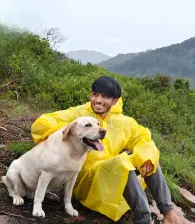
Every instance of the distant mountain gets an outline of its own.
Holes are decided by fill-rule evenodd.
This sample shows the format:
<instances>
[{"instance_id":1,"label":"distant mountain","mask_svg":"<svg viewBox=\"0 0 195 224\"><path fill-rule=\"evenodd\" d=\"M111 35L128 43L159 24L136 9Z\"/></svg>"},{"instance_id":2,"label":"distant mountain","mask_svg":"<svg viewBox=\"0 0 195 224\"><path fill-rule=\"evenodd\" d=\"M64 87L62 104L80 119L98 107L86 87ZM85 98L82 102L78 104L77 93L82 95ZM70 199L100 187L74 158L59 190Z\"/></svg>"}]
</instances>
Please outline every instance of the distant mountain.
<instances>
[{"instance_id":1,"label":"distant mountain","mask_svg":"<svg viewBox=\"0 0 195 224\"><path fill-rule=\"evenodd\" d=\"M108 68L113 68L111 67L116 66L119 65L120 67L120 64L127 60L131 60L139 54L137 53L129 53L127 54L118 54L118 55L107 60L102 62L98 63L98 66L102 66Z\"/></svg>"},{"instance_id":2,"label":"distant mountain","mask_svg":"<svg viewBox=\"0 0 195 224\"><path fill-rule=\"evenodd\" d=\"M108 60L98 64L98 66L104 67L113 72L126 75L136 74L139 75L150 75L158 73L163 73L161 74L168 75L178 77L188 77L191 79L195 79L195 36L181 43L175 44L165 47L160 48L153 50L149 50L144 52L138 53L124 54L120 54Z\"/></svg>"},{"instance_id":3,"label":"distant mountain","mask_svg":"<svg viewBox=\"0 0 195 224\"><path fill-rule=\"evenodd\" d=\"M91 64L96 64L109 59L112 57L110 56L109 56L100 52L85 50L79 50L77 51L71 51L66 54L69 58L73 58L72 59L81 61L81 63L85 64L89 62L93 63Z\"/></svg>"}]
</instances>

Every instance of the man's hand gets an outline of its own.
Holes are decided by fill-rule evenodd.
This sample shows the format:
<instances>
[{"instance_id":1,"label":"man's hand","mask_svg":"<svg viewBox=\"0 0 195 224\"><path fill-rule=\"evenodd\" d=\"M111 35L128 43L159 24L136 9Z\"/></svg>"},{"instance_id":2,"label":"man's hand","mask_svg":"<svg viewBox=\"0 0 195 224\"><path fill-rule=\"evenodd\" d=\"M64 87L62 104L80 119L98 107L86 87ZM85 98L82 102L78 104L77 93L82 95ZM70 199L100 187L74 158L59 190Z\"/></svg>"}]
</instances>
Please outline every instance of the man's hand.
<instances>
[{"instance_id":1,"label":"man's hand","mask_svg":"<svg viewBox=\"0 0 195 224\"><path fill-rule=\"evenodd\" d=\"M146 160L148 161L144 162L140 169L141 177L146 177L149 173L153 172L154 168L154 166L150 160Z\"/></svg>"}]
</instances>

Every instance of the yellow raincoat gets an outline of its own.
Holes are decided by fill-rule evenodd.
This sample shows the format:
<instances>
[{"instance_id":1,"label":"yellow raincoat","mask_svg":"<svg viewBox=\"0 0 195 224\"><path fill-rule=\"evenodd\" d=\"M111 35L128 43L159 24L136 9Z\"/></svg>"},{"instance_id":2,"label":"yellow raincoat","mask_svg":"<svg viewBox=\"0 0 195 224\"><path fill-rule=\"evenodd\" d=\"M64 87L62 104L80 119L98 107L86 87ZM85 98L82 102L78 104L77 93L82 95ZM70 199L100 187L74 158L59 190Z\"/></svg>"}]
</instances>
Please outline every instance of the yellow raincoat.
<instances>
[{"instance_id":1,"label":"yellow raincoat","mask_svg":"<svg viewBox=\"0 0 195 224\"><path fill-rule=\"evenodd\" d=\"M44 114L35 121L32 126L32 136L36 144L37 143L45 139L52 133L58 130L80 116L91 116L97 118L99 121L101 126L107 130L106 137L102 141L105 149L102 152L93 150L88 153L87 157L82 169L79 174L75 185L73 195L85 206L91 209L100 212L116 222L129 208L129 207L123 197L123 193L128 176L129 170L135 170L135 167L139 169L146 160L151 160L155 167L154 172L156 172L159 159L159 152L151 138L150 131L140 125L132 118L122 115L122 99L120 98L117 104L112 107L110 111L103 120L101 116L94 113L89 102L83 105L52 113ZM130 150L134 153L130 156L125 152L118 154L125 148ZM143 179L139 178L143 189L145 186Z\"/></svg>"}]
</instances>

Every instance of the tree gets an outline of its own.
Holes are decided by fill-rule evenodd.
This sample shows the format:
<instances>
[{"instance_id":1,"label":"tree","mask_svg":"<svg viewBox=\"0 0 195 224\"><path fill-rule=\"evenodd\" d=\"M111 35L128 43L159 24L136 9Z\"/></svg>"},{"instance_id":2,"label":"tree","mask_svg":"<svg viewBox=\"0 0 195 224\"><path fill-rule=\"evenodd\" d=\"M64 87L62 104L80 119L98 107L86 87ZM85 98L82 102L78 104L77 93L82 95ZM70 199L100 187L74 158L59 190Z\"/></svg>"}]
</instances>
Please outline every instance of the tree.
<instances>
[{"instance_id":1,"label":"tree","mask_svg":"<svg viewBox=\"0 0 195 224\"><path fill-rule=\"evenodd\" d=\"M178 90L179 89L183 90L187 92L189 91L190 87L189 80L186 80L182 78L177 78L174 83L174 88Z\"/></svg>"},{"instance_id":2,"label":"tree","mask_svg":"<svg viewBox=\"0 0 195 224\"><path fill-rule=\"evenodd\" d=\"M59 28L51 28L49 29L45 29L43 32L43 39L49 40L48 41L49 43L51 48L53 48L53 49L58 47L58 45L66 41L68 39L62 34L61 33Z\"/></svg>"}]
</instances>

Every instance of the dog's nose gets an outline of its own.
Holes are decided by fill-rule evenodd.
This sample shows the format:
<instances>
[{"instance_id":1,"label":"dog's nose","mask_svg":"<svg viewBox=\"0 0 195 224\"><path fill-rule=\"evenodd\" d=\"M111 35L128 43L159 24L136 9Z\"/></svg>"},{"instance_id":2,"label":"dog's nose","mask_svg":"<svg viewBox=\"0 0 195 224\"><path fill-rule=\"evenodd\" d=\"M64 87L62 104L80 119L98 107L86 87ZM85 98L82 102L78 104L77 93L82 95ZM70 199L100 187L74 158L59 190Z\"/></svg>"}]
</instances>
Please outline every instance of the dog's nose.
<instances>
[{"instance_id":1,"label":"dog's nose","mask_svg":"<svg viewBox=\"0 0 195 224\"><path fill-rule=\"evenodd\" d=\"M104 129L100 129L99 134L100 132L100 138L103 139L104 138L106 134L106 130Z\"/></svg>"}]
</instances>

